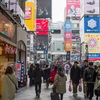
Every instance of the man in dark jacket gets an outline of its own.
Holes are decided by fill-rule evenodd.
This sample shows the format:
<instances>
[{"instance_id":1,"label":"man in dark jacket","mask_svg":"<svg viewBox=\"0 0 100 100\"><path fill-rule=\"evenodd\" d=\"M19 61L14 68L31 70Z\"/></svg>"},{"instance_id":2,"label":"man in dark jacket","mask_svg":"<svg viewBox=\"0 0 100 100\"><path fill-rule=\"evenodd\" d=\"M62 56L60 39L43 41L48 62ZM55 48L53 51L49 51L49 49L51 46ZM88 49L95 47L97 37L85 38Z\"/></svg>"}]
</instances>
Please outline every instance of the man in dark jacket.
<instances>
[{"instance_id":1,"label":"man in dark jacket","mask_svg":"<svg viewBox=\"0 0 100 100\"><path fill-rule=\"evenodd\" d=\"M43 77L43 71L40 67L39 69L39 64L35 64L35 68L36 67L34 71L33 69L33 74L32 74L34 78L35 88L36 96L40 97L41 89L41 84L42 80L41 77Z\"/></svg>"},{"instance_id":2,"label":"man in dark jacket","mask_svg":"<svg viewBox=\"0 0 100 100\"><path fill-rule=\"evenodd\" d=\"M85 82L87 83L87 97L89 97L89 100L92 100L93 94L94 84L96 77L96 72L94 68L93 67L93 62L89 62L89 67L85 69L84 73L84 77L83 77Z\"/></svg>"},{"instance_id":3,"label":"man in dark jacket","mask_svg":"<svg viewBox=\"0 0 100 100\"><path fill-rule=\"evenodd\" d=\"M72 79L73 91L73 96L77 96L77 87L79 83L80 77L80 69L77 64L79 63L76 61L75 60L74 64L71 69L70 76L71 81Z\"/></svg>"},{"instance_id":4,"label":"man in dark jacket","mask_svg":"<svg viewBox=\"0 0 100 100\"><path fill-rule=\"evenodd\" d=\"M86 99L87 96L86 91L87 89L86 84L83 79L84 72L85 70L88 66L88 60L84 60L84 65L81 69L81 75L80 73L81 78L83 81L83 86L84 96Z\"/></svg>"}]
</instances>

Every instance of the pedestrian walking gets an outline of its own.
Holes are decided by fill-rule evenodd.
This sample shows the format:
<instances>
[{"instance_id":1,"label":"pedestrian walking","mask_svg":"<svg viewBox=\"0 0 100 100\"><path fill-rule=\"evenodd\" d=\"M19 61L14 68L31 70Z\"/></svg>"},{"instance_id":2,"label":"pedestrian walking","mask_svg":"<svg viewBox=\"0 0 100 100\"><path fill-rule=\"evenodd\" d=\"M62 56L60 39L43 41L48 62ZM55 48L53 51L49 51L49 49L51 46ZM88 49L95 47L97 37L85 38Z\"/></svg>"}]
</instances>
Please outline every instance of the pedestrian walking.
<instances>
[{"instance_id":1,"label":"pedestrian walking","mask_svg":"<svg viewBox=\"0 0 100 100\"><path fill-rule=\"evenodd\" d=\"M100 96L100 66L98 66L97 70L96 79L94 85L95 95L97 96L96 99L97 100L98 100L98 96ZM99 88L99 89L98 90L98 88ZM98 93L99 93L99 94L98 95Z\"/></svg>"},{"instance_id":2,"label":"pedestrian walking","mask_svg":"<svg viewBox=\"0 0 100 100\"><path fill-rule=\"evenodd\" d=\"M66 65L65 63L64 69L66 74L68 75L69 73L70 67L68 63Z\"/></svg>"},{"instance_id":3,"label":"pedestrian walking","mask_svg":"<svg viewBox=\"0 0 100 100\"><path fill-rule=\"evenodd\" d=\"M2 80L2 90L1 88L2 92L1 96L2 94L2 100L13 100L15 96L17 84L18 83L17 80L16 76L12 73L14 73L12 68L9 66L8 66L5 72L4 77L3 75L1 82Z\"/></svg>"},{"instance_id":4,"label":"pedestrian walking","mask_svg":"<svg viewBox=\"0 0 100 100\"><path fill-rule=\"evenodd\" d=\"M57 70L58 66L56 66L55 65L54 70L53 69L50 73L50 83L54 83L54 78L57 73Z\"/></svg>"},{"instance_id":5,"label":"pedestrian walking","mask_svg":"<svg viewBox=\"0 0 100 100\"><path fill-rule=\"evenodd\" d=\"M87 98L88 96L89 100L93 100L92 99L94 93L93 92L94 88L94 84L96 77L96 72L94 68L93 67L93 62L89 62L89 66L88 64L89 67L85 69L84 74L84 82L87 83Z\"/></svg>"},{"instance_id":6,"label":"pedestrian walking","mask_svg":"<svg viewBox=\"0 0 100 100\"><path fill-rule=\"evenodd\" d=\"M71 69L70 74L70 78L72 82L73 88L73 96L75 96L76 98L77 94L77 88L79 83L80 77L80 69L78 65L78 62L76 61L75 60L74 64Z\"/></svg>"},{"instance_id":7,"label":"pedestrian walking","mask_svg":"<svg viewBox=\"0 0 100 100\"><path fill-rule=\"evenodd\" d=\"M34 84L34 80L32 74L33 70L35 66L32 65L34 64L31 64L28 72L29 78L29 86L35 85Z\"/></svg>"},{"instance_id":8,"label":"pedestrian walking","mask_svg":"<svg viewBox=\"0 0 100 100\"><path fill-rule=\"evenodd\" d=\"M87 67L88 69L88 60L84 60L84 65L81 69L81 75L80 73L81 79L83 82L83 88L84 96L86 99L87 95L86 93L87 89L86 84L83 79L84 72Z\"/></svg>"},{"instance_id":9,"label":"pedestrian walking","mask_svg":"<svg viewBox=\"0 0 100 100\"><path fill-rule=\"evenodd\" d=\"M66 93L66 84L67 78L63 72L63 68L61 67L60 66L57 70L57 73L54 79L53 89L54 87L56 89L56 93L58 93L59 94L61 99L59 100L63 100L63 94Z\"/></svg>"},{"instance_id":10,"label":"pedestrian walking","mask_svg":"<svg viewBox=\"0 0 100 100\"><path fill-rule=\"evenodd\" d=\"M41 90L41 85L42 81L41 77L43 77L43 71L40 67L39 69L39 64L35 64L35 69L33 71L32 76L34 77L35 89L36 95L39 99L40 96Z\"/></svg>"}]
</instances>

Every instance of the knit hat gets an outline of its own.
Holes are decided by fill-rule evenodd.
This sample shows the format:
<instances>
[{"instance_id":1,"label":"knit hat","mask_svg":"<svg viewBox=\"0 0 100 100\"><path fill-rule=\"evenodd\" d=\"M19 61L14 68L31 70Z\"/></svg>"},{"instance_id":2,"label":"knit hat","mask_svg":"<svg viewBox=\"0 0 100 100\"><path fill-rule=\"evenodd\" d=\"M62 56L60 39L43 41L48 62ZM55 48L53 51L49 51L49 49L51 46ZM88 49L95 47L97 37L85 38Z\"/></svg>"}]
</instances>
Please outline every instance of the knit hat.
<instances>
[{"instance_id":1,"label":"knit hat","mask_svg":"<svg viewBox=\"0 0 100 100\"><path fill-rule=\"evenodd\" d=\"M61 71L63 72L63 68L59 67L58 68L58 69L56 70Z\"/></svg>"}]
</instances>

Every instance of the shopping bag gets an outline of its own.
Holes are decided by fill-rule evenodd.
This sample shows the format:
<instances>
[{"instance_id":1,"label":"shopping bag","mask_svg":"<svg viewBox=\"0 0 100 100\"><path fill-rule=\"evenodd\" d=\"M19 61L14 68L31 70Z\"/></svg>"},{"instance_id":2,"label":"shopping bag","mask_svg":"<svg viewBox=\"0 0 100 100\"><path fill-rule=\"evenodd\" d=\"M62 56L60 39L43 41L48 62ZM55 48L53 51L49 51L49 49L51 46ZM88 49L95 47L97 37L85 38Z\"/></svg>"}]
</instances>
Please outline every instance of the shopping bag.
<instances>
[{"instance_id":1,"label":"shopping bag","mask_svg":"<svg viewBox=\"0 0 100 100\"><path fill-rule=\"evenodd\" d=\"M82 82L80 81L78 86L79 92L82 92Z\"/></svg>"},{"instance_id":2,"label":"shopping bag","mask_svg":"<svg viewBox=\"0 0 100 100\"><path fill-rule=\"evenodd\" d=\"M72 84L71 86L72 82L73 81L69 81L69 89L68 89L71 93L72 89Z\"/></svg>"}]
</instances>

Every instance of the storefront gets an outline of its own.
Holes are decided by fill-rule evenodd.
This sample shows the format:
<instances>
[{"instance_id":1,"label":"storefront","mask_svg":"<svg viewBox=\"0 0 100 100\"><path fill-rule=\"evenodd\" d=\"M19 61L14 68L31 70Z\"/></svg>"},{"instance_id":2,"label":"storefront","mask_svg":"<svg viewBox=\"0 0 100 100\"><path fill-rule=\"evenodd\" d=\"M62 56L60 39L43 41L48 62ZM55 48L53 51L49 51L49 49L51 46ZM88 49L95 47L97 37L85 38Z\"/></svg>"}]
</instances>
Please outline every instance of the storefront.
<instances>
[{"instance_id":1,"label":"storefront","mask_svg":"<svg viewBox=\"0 0 100 100\"><path fill-rule=\"evenodd\" d=\"M26 86L27 85L27 81L26 68L26 52L27 38L27 32L21 27L17 27L17 53L16 58L17 66L17 70L18 84L19 82L18 86L21 87Z\"/></svg>"},{"instance_id":2,"label":"storefront","mask_svg":"<svg viewBox=\"0 0 100 100\"><path fill-rule=\"evenodd\" d=\"M16 60L16 48L17 44L16 31L16 25L11 22L4 14L0 12L0 90L1 88L1 78L3 74L4 74L7 67L8 66L11 64L15 64ZM1 94L1 89L0 91L0 96Z\"/></svg>"}]
</instances>

